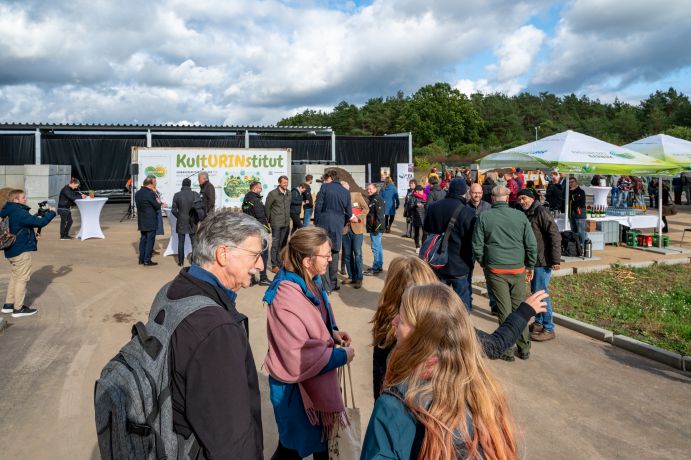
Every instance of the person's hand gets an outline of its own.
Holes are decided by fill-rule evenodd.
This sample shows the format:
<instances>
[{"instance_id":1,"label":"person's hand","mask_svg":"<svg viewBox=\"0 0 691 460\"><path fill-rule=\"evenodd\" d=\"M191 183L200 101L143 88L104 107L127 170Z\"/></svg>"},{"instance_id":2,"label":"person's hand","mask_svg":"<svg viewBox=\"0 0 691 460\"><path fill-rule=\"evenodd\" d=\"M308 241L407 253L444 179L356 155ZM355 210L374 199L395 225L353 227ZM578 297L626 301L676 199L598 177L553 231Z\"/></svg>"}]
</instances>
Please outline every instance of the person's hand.
<instances>
[{"instance_id":1,"label":"person's hand","mask_svg":"<svg viewBox=\"0 0 691 460\"><path fill-rule=\"evenodd\" d=\"M347 332L343 331L334 331L334 340L336 344L341 345L345 347L349 347L351 343L351 337Z\"/></svg>"},{"instance_id":2,"label":"person's hand","mask_svg":"<svg viewBox=\"0 0 691 460\"><path fill-rule=\"evenodd\" d=\"M541 290L536 292L526 299L525 302L531 306L535 310L536 314L543 313L547 311L546 306L547 304L545 300L549 297L549 294L544 291L545 290Z\"/></svg>"},{"instance_id":3,"label":"person's hand","mask_svg":"<svg viewBox=\"0 0 691 460\"><path fill-rule=\"evenodd\" d=\"M560 264L555 264L550 267L554 270L560 270Z\"/></svg>"},{"instance_id":4,"label":"person's hand","mask_svg":"<svg viewBox=\"0 0 691 460\"><path fill-rule=\"evenodd\" d=\"M56 208L51 206L52 207L48 207L48 210L53 212L57 212Z\"/></svg>"},{"instance_id":5,"label":"person's hand","mask_svg":"<svg viewBox=\"0 0 691 460\"><path fill-rule=\"evenodd\" d=\"M346 351L347 357L347 363L349 363L354 359L354 355L355 353L354 348L350 347L346 347L342 348Z\"/></svg>"},{"instance_id":6,"label":"person's hand","mask_svg":"<svg viewBox=\"0 0 691 460\"><path fill-rule=\"evenodd\" d=\"M526 269L526 281L529 282L532 280L534 275L533 270L529 269Z\"/></svg>"}]
</instances>

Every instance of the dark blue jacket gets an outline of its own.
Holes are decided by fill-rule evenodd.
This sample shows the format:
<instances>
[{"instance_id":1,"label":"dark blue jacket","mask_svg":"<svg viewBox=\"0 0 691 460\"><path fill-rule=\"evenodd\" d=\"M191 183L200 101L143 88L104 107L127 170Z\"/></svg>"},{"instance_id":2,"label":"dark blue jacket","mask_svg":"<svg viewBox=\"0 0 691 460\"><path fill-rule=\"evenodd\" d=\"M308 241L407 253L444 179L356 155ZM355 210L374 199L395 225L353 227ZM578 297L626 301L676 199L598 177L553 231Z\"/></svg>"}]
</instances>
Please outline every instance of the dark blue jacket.
<instances>
[{"instance_id":1,"label":"dark blue jacket","mask_svg":"<svg viewBox=\"0 0 691 460\"><path fill-rule=\"evenodd\" d=\"M428 206L423 226L425 233L440 234L445 232L454 212L459 205L463 207L457 219L449 240L448 253L448 263L442 268L438 270L438 274L450 278L465 276L473 270L472 239L475 223L475 209L463 204L459 196L449 193L446 197Z\"/></svg>"},{"instance_id":2,"label":"dark blue jacket","mask_svg":"<svg viewBox=\"0 0 691 460\"><path fill-rule=\"evenodd\" d=\"M16 236L15 244L4 250L6 258L10 258L15 257L25 252L37 250L37 243L34 228L41 228L47 225L57 214L53 211L48 211L44 217L40 218L29 213L30 208L23 204L12 202L7 202L0 212L0 218L9 217L10 221L10 232Z\"/></svg>"},{"instance_id":3,"label":"dark blue jacket","mask_svg":"<svg viewBox=\"0 0 691 460\"><path fill-rule=\"evenodd\" d=\"M349 191L344 188L340 183L333 182L322 184L316 199L314 209L315 221L315 225L325 229L328 233L332 243L332 251L340 251L341 247L343 229L348 222L352 214L352 205Z\"/></svg>"},{"instance_id":4,"label":"dark blue jacket","mask_svg":"<svg viewBox=\"0 0 691 460\"><path fill-rule=\"evenodd\" d=\"M135 201L137 209L138 223L138 230L144 232L157 230L158 215L160 214L161 205L158 203L156 195L152 190L146 187L142 187L135 193Z\"/></svg>"},{"instance_id":5,"label":"dark blue jacket","mask_svg":"<svg viewBox=\"0 0 691 460\"><path fill-rule=\"evenodd\" d=\"M400 204L397 188L392 184L390 184L381 190L380 195L385 203L385 215L395 215L396 211Z\"/></svg>"}]
</instances>

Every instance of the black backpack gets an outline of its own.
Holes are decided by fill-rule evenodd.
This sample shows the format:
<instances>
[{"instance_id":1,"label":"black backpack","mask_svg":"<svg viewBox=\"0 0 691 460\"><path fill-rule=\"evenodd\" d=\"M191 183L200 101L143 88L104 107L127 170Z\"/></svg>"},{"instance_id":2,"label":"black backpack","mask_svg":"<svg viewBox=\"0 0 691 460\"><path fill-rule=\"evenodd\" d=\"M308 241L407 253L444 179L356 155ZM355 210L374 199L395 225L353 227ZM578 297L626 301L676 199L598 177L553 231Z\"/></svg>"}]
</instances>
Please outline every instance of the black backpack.
<instances>
[{"instance_id":1,"label":"black backpack","mask_svg":"<svg viewBox=\"0 0 691 460\"><path fill-rule=\"evenodd\" d=\"M194 199L192 208L190 210L190 220L191 224L195 225L205 219L206 215L201 195L194 191Z\"/></svg>"},{"instance_id":2,"label":"black backpack","mask_svg":"<svg viewBox=\"0 0 691 460\"><path fill-rule=\"evenodd\" d=\"M565 231L561 233L561 237L562 255L570 257L583 257L583 245L577 232L569 231Z\"/></svg>"}]
</instances>

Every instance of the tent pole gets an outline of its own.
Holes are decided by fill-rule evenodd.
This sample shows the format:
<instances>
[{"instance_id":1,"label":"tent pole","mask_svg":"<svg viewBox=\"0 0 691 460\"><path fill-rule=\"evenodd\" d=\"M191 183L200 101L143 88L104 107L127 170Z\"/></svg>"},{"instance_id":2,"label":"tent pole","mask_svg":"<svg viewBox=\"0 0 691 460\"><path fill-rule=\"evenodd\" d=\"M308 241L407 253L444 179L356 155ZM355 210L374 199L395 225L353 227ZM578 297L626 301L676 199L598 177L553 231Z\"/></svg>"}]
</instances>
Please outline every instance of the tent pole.
<instances>
[{"instance_id":1,"label":"tent pole","mask_svg":"<svg viewBox=\"0 0 691 460\"><path fill-rule=\"evenodd\" d=\"M663 191L662 176L658 176L659 180L658 187L658 241L658 247L662 249L662 202L663 204L662 195Z\"/></svg>"},{"instance_id":2,"label":"tent pole","mask_svg":"<svg viewBox=\"0 0 691 460\"><path fill-rule=\"evenodd\" d=\"M564 226L565 230L569 230L573 231L575 230L570 227L569 210L569 174L567 173L563 181L565 190L565 203L564 207L565 211L565 224Z\"/></svg>"}]
</instances>

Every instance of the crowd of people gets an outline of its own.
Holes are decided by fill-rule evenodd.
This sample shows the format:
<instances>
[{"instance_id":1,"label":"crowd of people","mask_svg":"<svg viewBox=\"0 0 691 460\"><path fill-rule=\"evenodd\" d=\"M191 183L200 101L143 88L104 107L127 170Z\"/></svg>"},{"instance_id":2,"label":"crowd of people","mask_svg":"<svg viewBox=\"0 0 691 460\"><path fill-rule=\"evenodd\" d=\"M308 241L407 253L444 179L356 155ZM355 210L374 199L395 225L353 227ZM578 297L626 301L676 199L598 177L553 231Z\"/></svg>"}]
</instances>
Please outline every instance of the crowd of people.
<instances>
[{"instance_id":1,"label":"crowd of people","mask_svg":"<svg viewBox=\"0 0 691 460\"><path fill-rule=\"evenodd\" d=\"M372 321L372 392L375 402L362 445L362 458L518 459L516 435L506 396L486 359L529 360L532 343L556 338L548 286L553 271L560 269L561 241L551 210L563 207L564 187L568 180L572 224L580 233L585 217L585 196L576 179L553 171L543 184L526 181L520 169L488 174L483 183L473 183L464 171L442 177L433 169L424 181L411 180L406 196L400 203L394 182L366 185L365 196L332 170L326 172L315 200L311 194L312 175L289 191L287 176L281 176L264 201L261 182L251 182L240 213L215 209L214 188L205 172L199 174L200 192L193 191L187 178L173 198L171 211L177 219L178 265L185 266L185 238L193 242L191 261L157 296L158 310L184 302L195 304L172 333L168 349L167 381L172 410L169 426L178 458L262 458L264 448L259 381L250 342L247 317L236 308L241 289L257 284L265 287L268 347L263 364L269 375L268 391L279 439L271 459L329 458L328 440L349 424L337 371L356 359L351 334L339 328L329 297L344 284L360 289L364 276L377 276L384 271L382 235L390 232L400 204L406 221L404 237L412 238L415 249L425 248L434 236L446 235L448 259L442 267L432 267L423 254L399 256L390 261ZM37 313L23 302L37 240L34 229L47 225L57 214L51 209L42 216L30 215L23 190L12 190L0 214L15 240L3 249L13 269L3 310L16 318ZM151 267L155 236L159 229L162 203L154 176L147 176L135 196L140 234L139 263ZM490 334L473 328L469 314L473 308L472 285L476 263L480 266L498 328ZM60 195L61 239L70 236L70 208L80 196L76 179ZM626 202L622 193L639 190L636 179L618 178L623 187L616 200ZM373 264L364 270L362 248L365 234L369 234ZM342 282L338 276L341 253L347 270ZM152 315L149 324L161 322L160 314ZM141 432L129 429L123 436L139 436ZM538 186L546 186L544 199L538 191Z\"/></svg>"}]
</instances>

